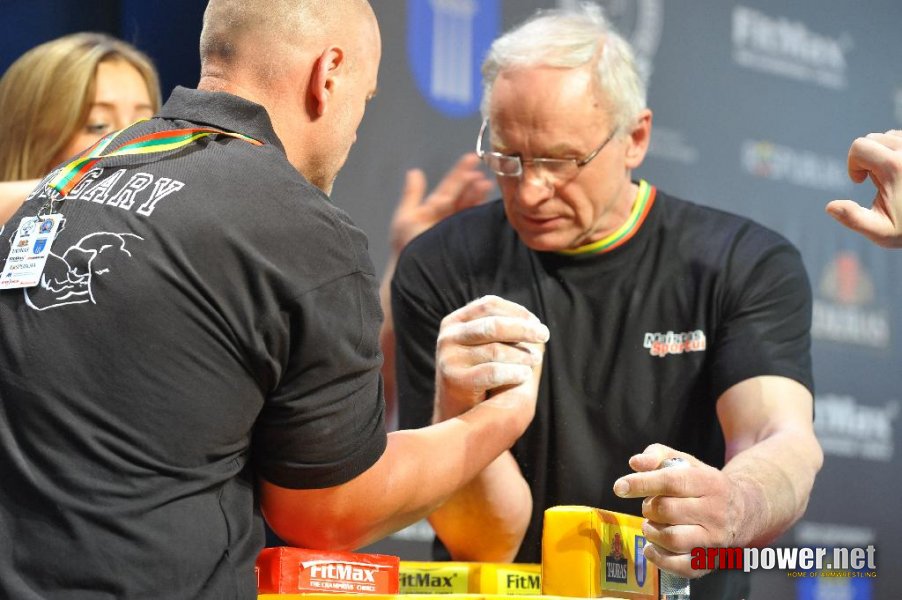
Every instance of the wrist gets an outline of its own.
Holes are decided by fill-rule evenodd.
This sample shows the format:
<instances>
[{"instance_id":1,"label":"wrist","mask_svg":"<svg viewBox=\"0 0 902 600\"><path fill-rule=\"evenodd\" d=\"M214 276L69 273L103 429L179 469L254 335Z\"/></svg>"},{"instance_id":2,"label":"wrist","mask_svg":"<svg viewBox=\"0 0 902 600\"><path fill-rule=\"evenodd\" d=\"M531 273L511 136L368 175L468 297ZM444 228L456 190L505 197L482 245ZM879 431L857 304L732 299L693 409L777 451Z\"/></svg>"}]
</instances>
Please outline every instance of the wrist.
<instances>
[{"instance_id":1,"label":"wrist","mask_svg":"<svg viewBox=\"0 0 902 600\"><path fill-rule=\"evenodd\" d=\"M437 386L432 419L433 424L442 422L457 417L466 413L481 402L484 399L471 398L463 399L460 394L456 394L452 391L447 389L442 386Z\"/></svg>"},{"instance_id":2,"label":"wrist","mask_svg":"<svg viewBox=\"0 0 902 600\"><path fill-rule=\"evenodd\" d=\"M494 404L491 399L471 407L449 419L459 419L474 425L483 431L484 439L489 439L499 444L505 450L510 449L523 433L531 421L531 417L526 419L522 411L517 411L513 406L502 404Z\"/></svg>"},{"instance_id":3,"label":"wrist","mask_svg":"<svg viewBox=\"0 0 902 600\"><path fill-rule=\"evenodd\" d=\"M768 513L766 497L755 480L739 473L734 473L727 476L730 485L726 538L723 542L724 547L747 547L756 545L756 538L766 522Z\"/></svg>"}]
</instances>

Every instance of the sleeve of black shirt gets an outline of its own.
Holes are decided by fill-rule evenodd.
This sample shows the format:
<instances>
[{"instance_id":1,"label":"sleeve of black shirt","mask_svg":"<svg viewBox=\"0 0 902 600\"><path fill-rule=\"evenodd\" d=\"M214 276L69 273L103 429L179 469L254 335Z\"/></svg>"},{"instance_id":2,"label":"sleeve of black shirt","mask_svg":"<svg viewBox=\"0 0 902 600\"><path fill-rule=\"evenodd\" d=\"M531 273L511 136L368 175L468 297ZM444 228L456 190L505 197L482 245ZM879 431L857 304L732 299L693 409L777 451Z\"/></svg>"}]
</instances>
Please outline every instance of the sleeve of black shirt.
<instances>
[{"instance_id":1,"label":"sleeve of black shirt","mask_svg":"<svg viewBox=\"0 0 902 600\"><path fill-rule=\"evenodd\" d=\"M798 251L786 240L768 229L754 227L740 235L729 260L722 319L713 353L713 390L717 398L731 386L749 378L764 375L784 376L798 381L813 392L813 379L811 371L810 340L812 296L809 280Z\"/></svg>"},{"instance_id":2,"label":"sleeve of black shirt","mask_svg":"<svg viewBox=\"0 0 902 600\"><path fill-rule=\"evenodd\" d=\"M280 315L288 332L289 347L284 349L287 362L284 373L276 389L270 394L258 419L255 431L255 458L263 477L274 484L290 488L322 488L346 482L369 468L385 450L384 407L381 392L381 354L377 345L381 313L372 275L354 272L300 295L292 311Z\"/></svg>"}]
</instances>

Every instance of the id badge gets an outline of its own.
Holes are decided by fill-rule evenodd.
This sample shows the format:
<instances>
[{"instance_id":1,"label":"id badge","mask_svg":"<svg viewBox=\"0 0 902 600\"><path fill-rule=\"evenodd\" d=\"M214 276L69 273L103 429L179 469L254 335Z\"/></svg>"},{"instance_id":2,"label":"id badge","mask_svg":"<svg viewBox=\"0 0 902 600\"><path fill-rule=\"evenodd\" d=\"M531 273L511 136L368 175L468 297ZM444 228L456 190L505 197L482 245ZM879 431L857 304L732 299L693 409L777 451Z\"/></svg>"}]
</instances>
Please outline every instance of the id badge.
<instances>
[{"instance_id":1,"label":"id badge","mask_svg":"<svg viewBox=\"0 0 902 600\"><path fill-rule=\"evenodd\" d=\"M51 245L63 219L63 214L50 214L40 218L29 216L22 219L11 243L10 251L0 277L0 289L30 288L38 285L47 260L50 254Z\"/></svg>"}]
</instances>

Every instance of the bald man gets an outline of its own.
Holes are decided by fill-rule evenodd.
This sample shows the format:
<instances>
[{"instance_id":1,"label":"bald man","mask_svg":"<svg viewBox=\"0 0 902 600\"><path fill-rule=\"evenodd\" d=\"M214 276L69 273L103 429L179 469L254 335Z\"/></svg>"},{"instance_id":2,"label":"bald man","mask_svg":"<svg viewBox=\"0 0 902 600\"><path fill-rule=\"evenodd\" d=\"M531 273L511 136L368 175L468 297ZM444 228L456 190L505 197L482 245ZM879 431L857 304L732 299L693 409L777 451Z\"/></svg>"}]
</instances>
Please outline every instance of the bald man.
<instances>
[{"instance_id":1,"label":"bald man","mask_svg":"<svg viewBox=\"0 0 902 600\"><path fill-rule=\"evenodd\" d=\"M381 317L376 281L363 234L327 196L353 142L368 99L375 93L380 50L379 26L364 0L210 0L201 39L202 72L198 90L177 88L156 117L123 131L92 151L101 160L54 173L33 193L0 241L0 266L51 242L52 255L37 286L21 289L14 268L0 285L0 566L0 598L255 598L254 561L263 544L263 514L281 537L297 546L354 549L423 517L511 446L531 421L547 329L524 308L492 296L475 301L446 317L438 342L436 403L467 407L459 417L422 430L385 433L378 335Z\"/></svg>"}]
</instances>

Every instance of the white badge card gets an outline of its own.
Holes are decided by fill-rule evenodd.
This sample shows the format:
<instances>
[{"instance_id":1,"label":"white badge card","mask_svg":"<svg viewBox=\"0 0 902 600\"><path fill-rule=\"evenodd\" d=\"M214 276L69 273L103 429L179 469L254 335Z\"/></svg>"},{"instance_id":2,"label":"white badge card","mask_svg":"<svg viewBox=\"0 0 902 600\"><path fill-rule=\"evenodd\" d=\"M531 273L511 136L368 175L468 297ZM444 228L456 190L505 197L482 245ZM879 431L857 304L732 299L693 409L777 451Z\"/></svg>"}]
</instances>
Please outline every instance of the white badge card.
<instances>
[{"instance_id":1,"label":"white badge card","mask_svg":"<svg viewBox=\"0 0 902 600\"><path fill-rule=\"evenodd\" d=\"M30 216L22 219L11 243L10 253L7 257L3 270L0 274L0 289L28 288L36 286L39 282L47 260L50 254L51 245L63 219L62 214L51 214L40 217Z\"/></svg>"}]
</instances>

